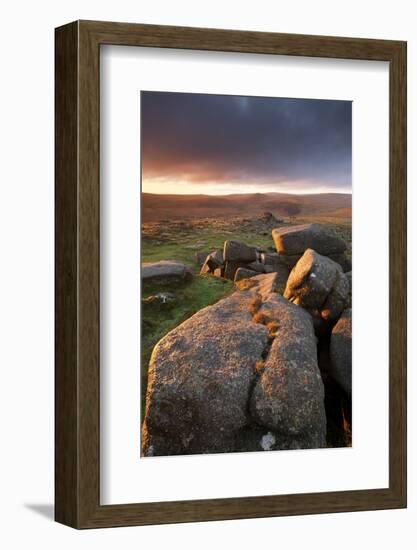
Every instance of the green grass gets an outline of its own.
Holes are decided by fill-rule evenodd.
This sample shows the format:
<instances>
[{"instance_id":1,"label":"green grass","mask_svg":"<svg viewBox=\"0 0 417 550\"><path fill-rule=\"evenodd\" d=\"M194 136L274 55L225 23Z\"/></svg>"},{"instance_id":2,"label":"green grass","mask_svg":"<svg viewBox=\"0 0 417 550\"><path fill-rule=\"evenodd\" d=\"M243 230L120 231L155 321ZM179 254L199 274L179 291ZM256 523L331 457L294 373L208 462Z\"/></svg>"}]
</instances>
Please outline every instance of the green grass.
<instances>
[{"instance_id":1,"label":"green grass","mask_svg":"<svg viewBox=\"0 0 417 550\"><path fill-rule=\"evenodd\" d=\"M159 302L142 303L142 335L141 358L142 370L141 374L142 388L146 388L148 367L150 357L155 344L166 334L186 319L201 309L216 302L230 292L233 286L233 282L209 275L198 275L190 282L143 283L142 298L146 298L161 292L170 292L175 296L174 300L163 304ZM146 391L142 391L142 413L144 408L144 400ZM164 257L171 258L169 255Z\"/></svg>"}]
</instances>

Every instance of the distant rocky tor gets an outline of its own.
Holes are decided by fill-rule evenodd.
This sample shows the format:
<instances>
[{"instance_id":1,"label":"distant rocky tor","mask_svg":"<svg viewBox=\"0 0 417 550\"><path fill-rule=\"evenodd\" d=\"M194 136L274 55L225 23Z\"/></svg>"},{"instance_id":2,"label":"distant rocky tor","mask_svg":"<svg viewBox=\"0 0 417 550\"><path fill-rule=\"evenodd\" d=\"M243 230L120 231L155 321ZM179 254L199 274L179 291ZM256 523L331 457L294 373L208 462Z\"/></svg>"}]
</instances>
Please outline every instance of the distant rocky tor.
<instances>
[{"instance_id":1,"label":"distant rocky tor","mask_svg":"<svg viewBox=\"0 0 417 550\"><path fill-rule=\"evenodd\" d=\"M344 255L346 243L327 228L317 223L272 229L276 252L271 252L231 240L225 242L222 250L215 250L200 258L202 274L229 278L235 281L235 291L229 296L199 311L161 339L154 348L149 365L145 417L142 427L142 456L310 448L326 447L326 415L324 401L325 394L317 353L318 338L330 343L331 375L347 395L351 394L351 273L345 274L339 258ZM153 265L145 273L154 277L167 271ZM175 266L175 273L188 278L187 267Z\"/></svg>"}]
</instances>

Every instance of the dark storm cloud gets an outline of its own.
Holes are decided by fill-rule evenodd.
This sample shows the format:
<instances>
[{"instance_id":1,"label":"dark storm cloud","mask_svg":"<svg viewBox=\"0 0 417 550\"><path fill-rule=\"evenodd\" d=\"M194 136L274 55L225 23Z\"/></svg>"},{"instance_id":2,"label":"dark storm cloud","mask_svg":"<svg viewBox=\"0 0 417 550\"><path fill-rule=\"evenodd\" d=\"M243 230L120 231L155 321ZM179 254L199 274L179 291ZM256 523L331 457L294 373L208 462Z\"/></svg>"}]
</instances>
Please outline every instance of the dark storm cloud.
<instances>
[{"instance_id":1,"label":"dark storm cloud","mask_svg":"<svg viewBox=\"0 0 417 550\"><path fill-rule=\"evenodd\" d=\"M351 103L346 101L307 100L150 92L142 92L142 168L144 178L163 177L181 178L192 183L209 181L235 183L277 183L285 181L302 181L346 190L351 188Z\"/></svg>"}]
</instances>

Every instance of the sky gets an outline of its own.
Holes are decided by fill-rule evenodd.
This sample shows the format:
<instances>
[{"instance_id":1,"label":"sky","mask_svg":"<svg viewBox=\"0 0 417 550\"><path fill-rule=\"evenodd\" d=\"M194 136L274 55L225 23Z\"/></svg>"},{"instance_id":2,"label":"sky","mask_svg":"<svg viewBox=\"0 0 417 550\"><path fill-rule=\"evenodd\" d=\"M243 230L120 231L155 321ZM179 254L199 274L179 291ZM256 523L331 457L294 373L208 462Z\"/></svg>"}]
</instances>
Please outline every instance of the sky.
<instances>
[{"instance_id":1,"label":"sky","mask_svg":"<svg viewBox=\"0 0 417 550\"><path fill-rule=\"evenodd\" d=\"M219 195L239 193L270 192L301 193L351 192L352 112L350 101L274 98L157 92L141 92L141 104L142 192L165 194L200 194Z\"/></svg>"}]
</instances>

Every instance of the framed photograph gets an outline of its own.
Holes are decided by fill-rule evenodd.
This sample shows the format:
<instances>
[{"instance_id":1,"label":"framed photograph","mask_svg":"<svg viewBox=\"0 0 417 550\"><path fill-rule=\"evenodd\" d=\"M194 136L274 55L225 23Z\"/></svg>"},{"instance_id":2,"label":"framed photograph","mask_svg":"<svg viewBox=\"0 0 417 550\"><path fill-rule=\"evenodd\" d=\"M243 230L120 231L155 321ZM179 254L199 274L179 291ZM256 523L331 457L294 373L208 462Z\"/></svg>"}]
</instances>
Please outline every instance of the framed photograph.
<instances>
[{"instance_id":1,"label":"framed photograph","mask_svg":"<svg viewBox=\"0 0 417 550\"><path fill-rule=\"evenodd\" d=\"M85 21L77 21L56 29L56 520L77 529L382 509L406 507L406 42Z\"/></svg>"}]
</instances>

